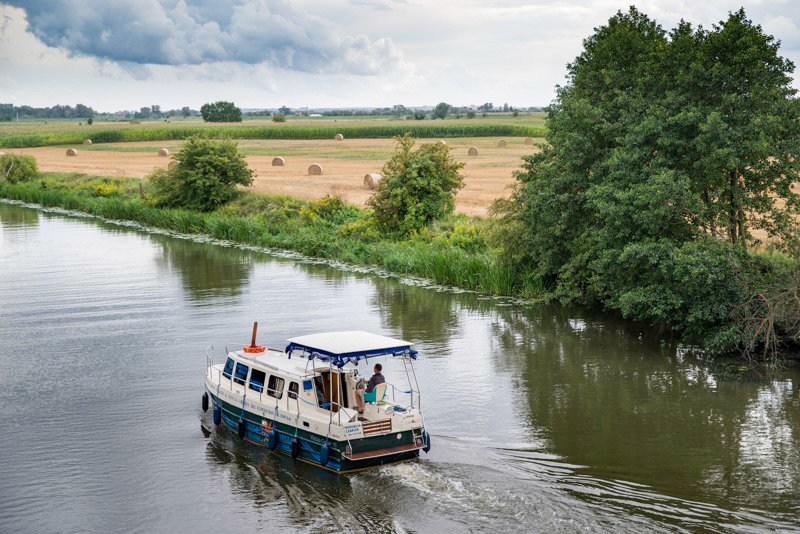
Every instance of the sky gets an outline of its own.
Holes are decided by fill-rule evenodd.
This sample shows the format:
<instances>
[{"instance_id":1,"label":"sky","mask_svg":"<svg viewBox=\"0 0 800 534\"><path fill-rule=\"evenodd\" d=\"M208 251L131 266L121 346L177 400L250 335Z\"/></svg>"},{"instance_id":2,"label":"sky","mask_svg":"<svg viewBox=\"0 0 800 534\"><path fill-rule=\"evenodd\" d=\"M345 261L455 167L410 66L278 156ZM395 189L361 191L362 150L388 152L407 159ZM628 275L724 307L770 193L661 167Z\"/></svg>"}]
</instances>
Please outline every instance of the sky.
<instances>
[{"instance_id":1,"label":"sky","mask_svg":"<svg viewBox=\"0 0 800 534\"><path fill-rule=\"evenodd\" d=\"M635 2L603 0L491 0L452 2L437 0L155 0L0 0L0 102L38 106L81 103L106 112L159 104L163 110L187 105L197 110L205 102L230 99L242 108L311 107L355 107L422 106L444 101L454 105L508 104L519 107L547 105L553 98L556 85L565 83L566 64L581 52L582 40L617 11L634 4L668 30L681 19L708 27L725 18L729 12L744 6L749 17L782 42L781 54L800 65L800 0L654 0Z\"/></svg>"}]
</instances>

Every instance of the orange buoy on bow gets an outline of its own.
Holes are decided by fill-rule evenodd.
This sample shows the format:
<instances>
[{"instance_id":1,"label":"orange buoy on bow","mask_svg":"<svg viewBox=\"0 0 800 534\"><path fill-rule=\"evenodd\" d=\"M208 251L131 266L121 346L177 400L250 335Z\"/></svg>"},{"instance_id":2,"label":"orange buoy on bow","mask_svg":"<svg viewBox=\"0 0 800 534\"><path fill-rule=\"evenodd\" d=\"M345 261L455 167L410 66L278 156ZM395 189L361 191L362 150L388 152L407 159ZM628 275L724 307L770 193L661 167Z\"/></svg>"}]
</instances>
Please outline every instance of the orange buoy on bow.
<instances>
[{"instance_id":1,"label":"orange buoy on bow","mask_svg":"<svg viewBox=\"0 0 800 534\"><path fill-rule=\"evenodd\" d=\"M242 347L245 353L259 353L265 351L265 347L256 345L256 338L258 322L254 322L253 327L253 331L251 341L251 345Z\"/></svg>"}]
</instances>

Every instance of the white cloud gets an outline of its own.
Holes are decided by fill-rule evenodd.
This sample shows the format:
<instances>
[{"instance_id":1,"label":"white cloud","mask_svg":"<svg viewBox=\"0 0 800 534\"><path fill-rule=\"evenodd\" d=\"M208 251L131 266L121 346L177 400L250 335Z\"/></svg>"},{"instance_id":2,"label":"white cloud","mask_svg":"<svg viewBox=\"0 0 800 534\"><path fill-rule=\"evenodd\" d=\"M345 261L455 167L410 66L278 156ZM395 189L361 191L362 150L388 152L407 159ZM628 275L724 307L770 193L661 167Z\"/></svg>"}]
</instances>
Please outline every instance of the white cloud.
<instances>
[{"instance_id":1,"label":"white cloud","mask_svg":"<svg viewBox=\"0 0 800 534\"><path fill-rule=\"evenodd\" d=\"M65 0L31 1L9 0L8 4L24 9L32 33L46 45L64 50L71 54L136 65L192 65L221 61L233 61L250 64L266 63L287 69L311 72L346 72L362 75L370 75L394 69L402 63L402 52L387 38L372 40L364 34L344 34L328 21L297 8L285 0L249 0L230 4L227 9L219 9L220 4L194 0L115 0Z\"/></svg>"},{"instance_id":2,"label":"white cloud","mask_svg":"<svg viewBox=\"0 0 800 534\"><path fill-rule=\"evenodd\" d=\"M466 0L456 4L439 0L294 0L290 6L276 1L204 2L118 0L101 4L84 0L60 21L41 23L53 35L62 34L73 50L71 54L54 44L48 46L26 30L29 21L22 10L0 6L0 12L10 18L0 42L0 75L0 100L37 105L83 102L105 111L160 103L164 107L194 106L216 99L231 99L245 107L310 106L351 106L430 105L443 100L455 104L480 104L545 105L552 99L555 85L564 82L565 67L581 50L582 40L618 10L628 6L618 1ZM750 17L783 42L780 52L797 63L800 58L800 3L793 0L741 1ZM634 3L668 29L682 19L709 27L740 6L724 0L647 0ZM136 17L146 20L144 33L158 43L121 55L103 50L138 44L141 34L119 39L115 31L135 32ZM129 14L122 22L113 13L121 9ZM36 2L26 2L29 13ZM109 25L92 19L115 21Z\"/></svg>"}]
</instances>

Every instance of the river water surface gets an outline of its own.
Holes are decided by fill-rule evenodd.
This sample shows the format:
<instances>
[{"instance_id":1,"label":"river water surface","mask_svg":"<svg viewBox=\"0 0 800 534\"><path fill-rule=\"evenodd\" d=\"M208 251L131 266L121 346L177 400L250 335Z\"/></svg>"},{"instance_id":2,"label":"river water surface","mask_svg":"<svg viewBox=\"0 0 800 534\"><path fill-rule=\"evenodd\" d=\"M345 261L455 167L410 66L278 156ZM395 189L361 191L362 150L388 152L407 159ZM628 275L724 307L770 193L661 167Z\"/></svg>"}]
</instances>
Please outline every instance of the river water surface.
<instances>
[{"instance_id":1,"label":"river water surface","mask_svg":"<svg viewBox=\"0 0 800 534\"><path fill-rule=\"evenodd\" d=\"M651 331L582 310L516 304L268 254L195 241L89 219L0 204L0 532L197 532L316 531L425 532L800 531L800 373L790 369L768 379L730 380L691 351ZM214 345L217 358L247 341L253 320L258 320L261 343L281 347L286 337L320 331L361 329L413 341L420 352L417 368L433 450L418 461L339 477L244 443L226 429L215 429L200 408L207 345ZM389 382L402 383L402 368L389 361L383 368Z\"/></svg>"}]
</instances>

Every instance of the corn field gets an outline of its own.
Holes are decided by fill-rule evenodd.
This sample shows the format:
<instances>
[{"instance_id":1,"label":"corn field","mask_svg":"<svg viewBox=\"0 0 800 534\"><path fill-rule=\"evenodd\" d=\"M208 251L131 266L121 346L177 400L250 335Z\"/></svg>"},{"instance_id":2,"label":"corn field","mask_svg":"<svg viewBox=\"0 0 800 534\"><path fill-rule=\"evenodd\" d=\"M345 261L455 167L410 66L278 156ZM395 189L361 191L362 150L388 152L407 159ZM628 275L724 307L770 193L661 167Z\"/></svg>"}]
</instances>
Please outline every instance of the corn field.
<instances>
[{"instance_id":1,"label":"corn field","mask_svg":"<svg viewBox=\"0 0 800 534\"><path fill-rule=\"evenodd\" d=\"M343 134L345 139L367 139L389 138L409 132L418 138L437 138L506 136L513 137L543 137L546 131L545 127L507 124L432 124L340 126L291 125L277 127L271 126L171 126L147 128L120 128L99 130L89 134L93 143L108 143L171 140L182 140L193 135L201 135L217 139L273 139L296 140L331 139L338 133ZM87 132L57 132L10 134L0 137L0 147L15 148L81 144L87 136Z\"/></svg>"}]
</instances>

